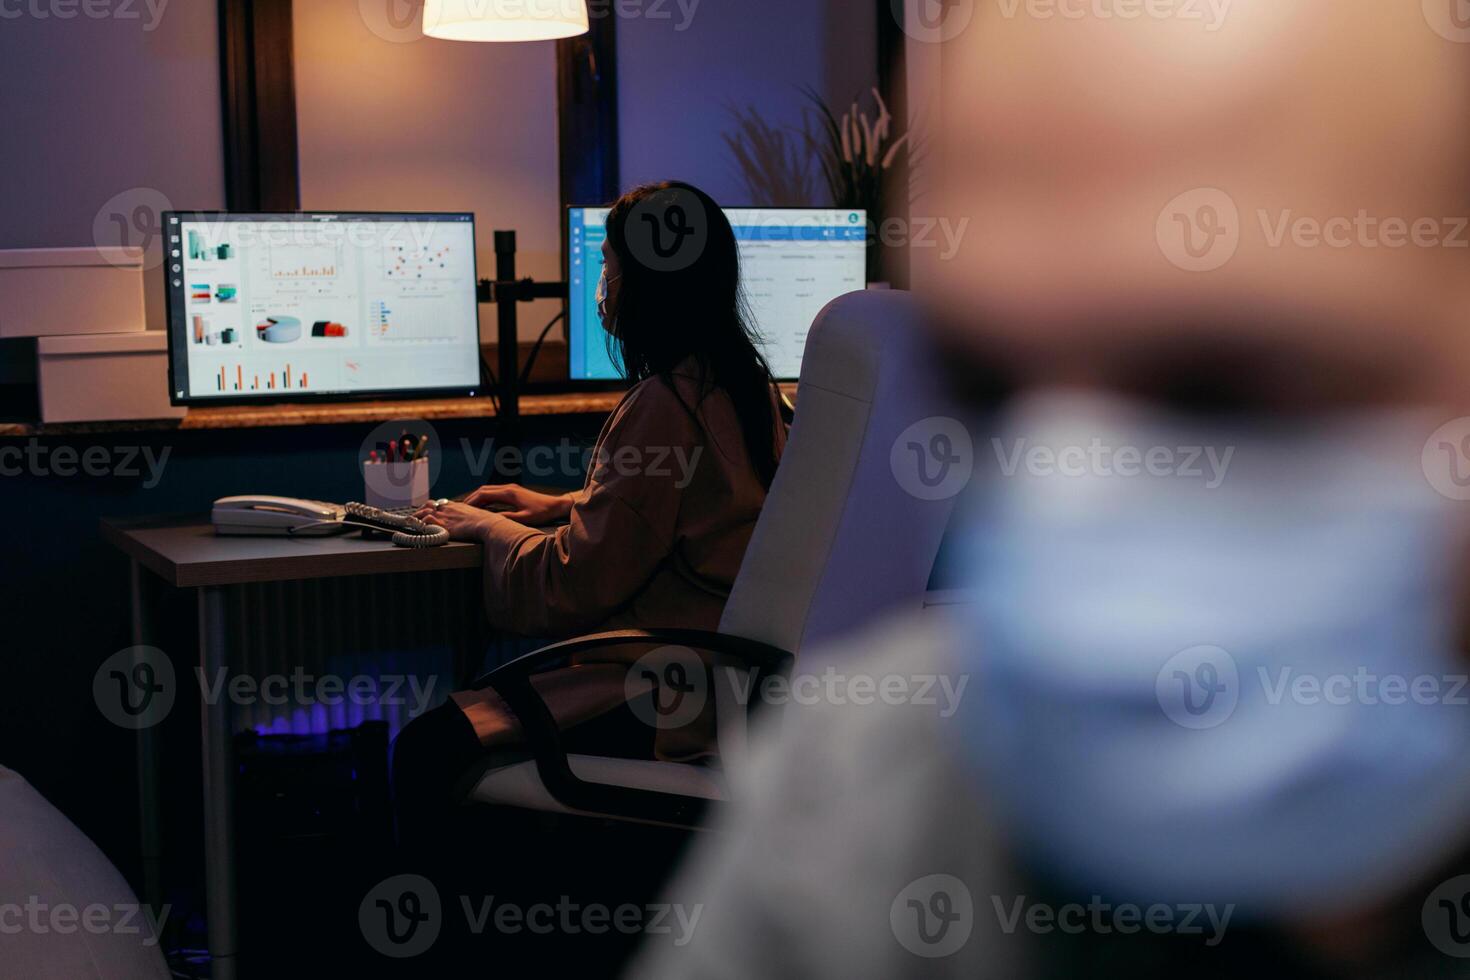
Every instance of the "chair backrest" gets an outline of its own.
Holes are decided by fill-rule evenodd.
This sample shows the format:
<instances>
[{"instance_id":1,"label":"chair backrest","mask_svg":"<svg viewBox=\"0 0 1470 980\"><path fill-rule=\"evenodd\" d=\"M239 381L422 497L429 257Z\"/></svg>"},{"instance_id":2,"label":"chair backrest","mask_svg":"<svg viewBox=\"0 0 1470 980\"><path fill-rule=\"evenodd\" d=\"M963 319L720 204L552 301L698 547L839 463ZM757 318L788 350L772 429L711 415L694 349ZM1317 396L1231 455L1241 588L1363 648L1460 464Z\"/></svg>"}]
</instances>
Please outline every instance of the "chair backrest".
<instances>
[{"instance_id":1,"label":"chair backrest","mask_svg":"<svg viewBox=\"0 0 1470 980\"><path fill-rule=\"evenodd\" d=\"M23 929L0 942L1 974L28 978L74 980L168 980L171 974L147 916L132 913L140 907L123 877L91 840L17 774L0 766L0 904L18 908L38 900L54 909L67 906L73 909L107 908L113 916L127 916L126 928L86 928L74 920L72 929ZM124 926L122 918L108 919L112 926Z\"/></svg>"},{"instance_id":2,"label":"chair backrest","mask_svg":"<svg viewBox=\"0 0 1470 980\"><path fill-rule=\"evenodd\" d=\"M818 316L807 341L794 422L787 447L724 614L719 631L762 641L792 652L861 625L894 610L920 608L954 501L925 499L902 486L894 462L900 436L917 423L953 415L941 392L943 385L922 334L916 300L906 291L867 291L838 298Z\"/></svg>"}]
</instances>

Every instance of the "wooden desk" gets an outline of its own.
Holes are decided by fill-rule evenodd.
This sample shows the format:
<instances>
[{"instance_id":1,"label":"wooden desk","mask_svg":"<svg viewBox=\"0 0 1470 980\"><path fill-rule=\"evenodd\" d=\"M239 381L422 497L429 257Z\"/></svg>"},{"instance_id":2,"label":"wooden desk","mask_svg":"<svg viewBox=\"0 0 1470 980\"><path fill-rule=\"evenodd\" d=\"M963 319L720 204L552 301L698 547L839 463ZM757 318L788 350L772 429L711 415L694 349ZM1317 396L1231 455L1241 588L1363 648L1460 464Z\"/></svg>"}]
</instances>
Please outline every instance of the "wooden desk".
<instances>
[{"instance_id":1,"label":"wooden desk","mask_svg":"<svg viewBox=\"0 0 1470 980\"><path fill-rule=\"evenodd\" d=\"M227 670L227 598L230 588L262 583L387 574L401 575L456 570L474 578L474 593L478 595L483 550L477 545L453 543L434 549L403 549L386 542L366 541L356 534L325 538L218 537L206 519L103 520L103 537L131 558L132 633L134 646L152 646L144 570L171 586L197 591L199 619L199 663L205 677ZM201 699L207 931L215 978L234 978L239 970L233 784L233 729L228 699ZM160 762L157 736L150 727L138 731L138 771L145 902L157 906L161 895L162 842L158 808Z\"/></svg>"},{"instance_id":2,"label":"wooden desk","mask_svg":"<svg viewBox=\"0 0 1470 980\"><path fill-rule=\"evenodd\" d=\"M408 574L432 571L479 569L482 565L482 548L476 544L452 543L438 548L420 549L398 548L385 541L368 541L356 534L317 538L249 537L218 537L207 519L185 518L174 521L152 519L140 521L103 520L102 531L105 539L174 588L196 588L380 574Z\"/></svg>"}]
</instances>

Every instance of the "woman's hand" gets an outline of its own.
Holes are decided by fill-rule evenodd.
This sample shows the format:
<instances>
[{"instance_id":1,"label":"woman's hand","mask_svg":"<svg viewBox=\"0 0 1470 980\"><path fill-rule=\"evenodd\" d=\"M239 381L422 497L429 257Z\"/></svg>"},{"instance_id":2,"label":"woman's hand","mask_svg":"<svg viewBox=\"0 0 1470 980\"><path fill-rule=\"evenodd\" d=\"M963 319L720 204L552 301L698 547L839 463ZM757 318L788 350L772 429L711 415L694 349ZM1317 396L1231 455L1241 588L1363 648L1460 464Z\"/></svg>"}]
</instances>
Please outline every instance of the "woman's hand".
<instances>
[{"instance_id":1,"label":"woman's hand","mask_svg":"<svg viewBox=\"0 0 1470 980\"><path fill-rule=\"evenodd\" d=\"M462 503L452 502L440 507L430 504L420 509L414 516L424 523L442 527L449 531L452 540L466 542L484 541L486 531L498 517L488 512Z\"/></svg>"},{"instance_id":2,"label":"woman's hand","mask_svg":"<svg viewBox=\"0 0 1470 980\"><path fill-rule=\"evenodd\" d=\"M528 526L542 527L565 520L571 514L572 496L554 496L537 493L516 484L485 486L471 494L466 501L467 505L485 510L492 510L507 518Z\"/></svg>"}]
</instances>

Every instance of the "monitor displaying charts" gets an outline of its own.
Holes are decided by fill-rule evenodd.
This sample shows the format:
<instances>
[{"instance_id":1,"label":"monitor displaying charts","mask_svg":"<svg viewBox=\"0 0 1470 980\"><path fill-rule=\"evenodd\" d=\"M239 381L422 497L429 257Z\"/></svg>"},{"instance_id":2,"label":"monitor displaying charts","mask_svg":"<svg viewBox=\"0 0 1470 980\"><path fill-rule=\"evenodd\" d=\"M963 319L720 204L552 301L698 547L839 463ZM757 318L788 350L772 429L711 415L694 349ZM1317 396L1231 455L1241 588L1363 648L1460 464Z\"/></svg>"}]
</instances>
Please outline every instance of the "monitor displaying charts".
<instances>
[{"instance_id":1,"label":"monitor displaying charts","mask_svg":"<svg viewBox=\"0 0 1470 980\"><path fill-rule=\"evenodd\" d=\"M471 214L378 214L374 213L238 214L170 212L164 215L172 396L175 403L475 394L481 387L474 221Z\"/></svg>"},{"instance_id":2,"label":"monitor displaying charts","mask_svg":"<svg viewBox=\"0 0 1470 980\"><path fill-rule=\"evenodd\" d=\"M797 380L808 332L819 312L836 297L866 288L867 214L863 211L820 209L724 209L739 242L742 285L770 367L779 380ZM594 297L603 266L602 246L606 238L607 208L574 208L570 210L569 249L569 322L571 375L574 380L616 380L623 376L611 357Z\"/></svg>"}]
</instances>

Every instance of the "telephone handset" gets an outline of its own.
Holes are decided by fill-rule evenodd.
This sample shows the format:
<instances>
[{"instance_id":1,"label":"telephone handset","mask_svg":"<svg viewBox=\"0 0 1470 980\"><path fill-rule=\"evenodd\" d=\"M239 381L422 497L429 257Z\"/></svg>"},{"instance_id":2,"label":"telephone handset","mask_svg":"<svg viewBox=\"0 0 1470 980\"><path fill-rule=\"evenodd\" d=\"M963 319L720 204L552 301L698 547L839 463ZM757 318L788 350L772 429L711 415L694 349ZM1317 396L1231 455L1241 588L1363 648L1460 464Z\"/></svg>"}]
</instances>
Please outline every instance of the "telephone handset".
<instances>
[{"instance_id":1,"label":"telephone handset","mask_svg":"<svg viewBox=\"0 0 1470 980\"><path fill-rule=\"evenodd\" d=\"M322 502L263 496L223 498L214 504L212 520L217 534L235 536L272 536L315 537L341 534L356 528L388 534L396 546L408 548L438 547L448 543L450 535L446 529L421 522L405 512L387 512L358 503L350 503L344 506Z\"/></svg>"},{"instance_id":2,"label":"telephone handset","mask_svg":"<svg viewBox=\"0 0 1470 980\"><path fill-rule=\"evenodd\" d=\"M342 522L346 512L338 505L322 502L270 496L239 496L224 498L215 502L212 517L217 534L251 536L326 536L343 533L349 529Z\"/></svg>"}]
</instances>

